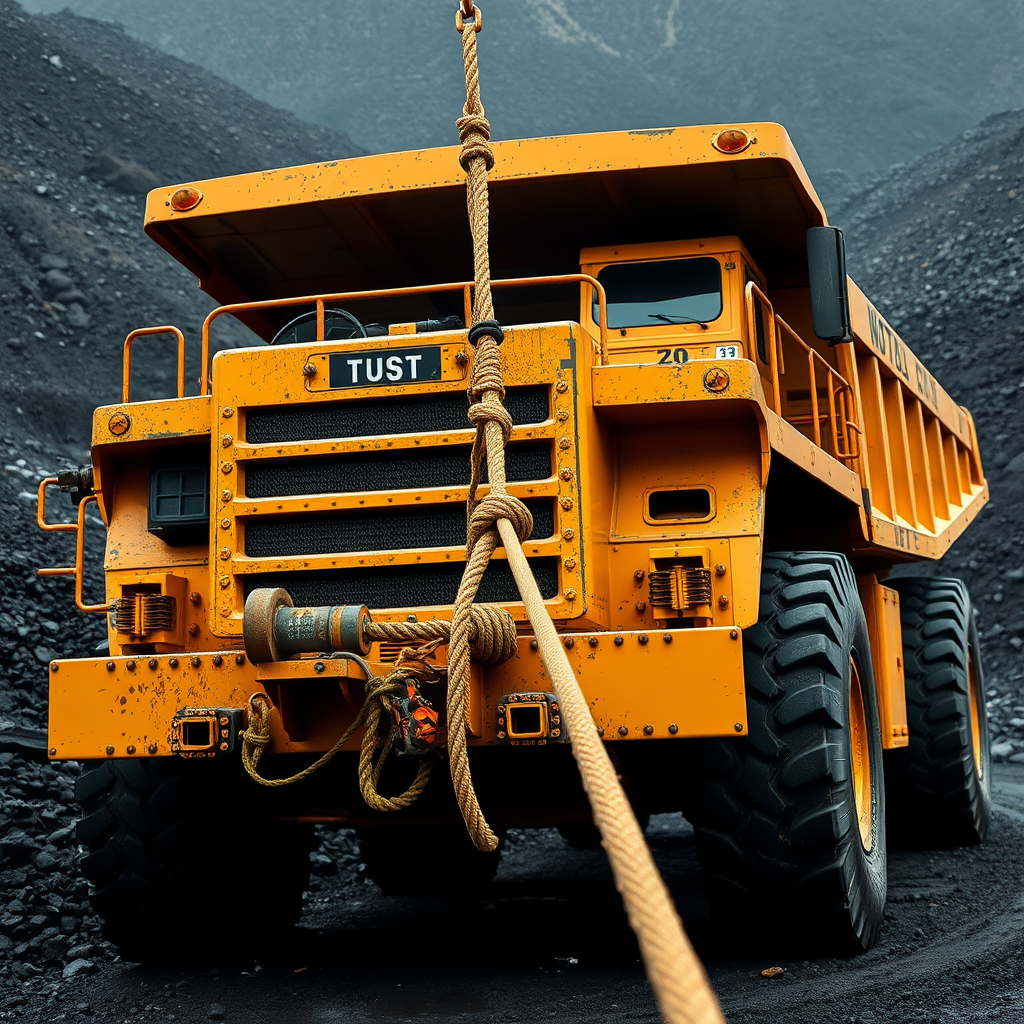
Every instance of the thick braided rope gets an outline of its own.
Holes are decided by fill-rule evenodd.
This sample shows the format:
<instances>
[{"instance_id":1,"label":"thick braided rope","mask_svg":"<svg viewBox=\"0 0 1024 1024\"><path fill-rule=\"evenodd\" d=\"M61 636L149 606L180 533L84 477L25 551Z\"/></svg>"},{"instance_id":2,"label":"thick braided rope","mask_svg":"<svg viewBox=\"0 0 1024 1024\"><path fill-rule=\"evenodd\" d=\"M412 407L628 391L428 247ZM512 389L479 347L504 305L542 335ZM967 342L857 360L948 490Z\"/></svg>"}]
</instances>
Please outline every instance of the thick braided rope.
<instances>
[{"instance_id":1,"label":"thick braided rope","mask_svg":"<svg viewBox=\"0 0 1024 1024\"><path fill-rule=\"evenodd\" d=\"M497 543L503 544L539 646L541 657L564 714L573 750L630 924L637 936L649 978L661 1012L669 1024L724 1024L724 1019L700 961L694 953L627 800L548 613L522 548L521 524L502 516L470 546L453 624L449 660L450 677L460 603L464 606ZM470 541L474 536L474 494L485 452L492 495L505 485L504 446L508 438L504 419L488 414L502 399L500 356L496 341L485 336L478 344L473 370L481 360L489 364L471 385L470 397L478 406L470 505ZM494 156L476 150L467 155L467 136L460 123L475 263L474 320L492 319L488 254L487 171ZM465 115L483 118L476 55L476 32L469 21L464 21L462 33L467 92ZM449 704L449 738L464 731L455 728ZM479 378L486 376L487 386L479 387Z\"/></svg>"},{"instance_id":2,"label":"thick braided rope","mask_svg":"<svg viewBox=\"0 0 1024 1024\"><path fill-rule=\"evenodd\" d=\"M483 664L499 664L514 656L517 649L517 633L513 617L504 609L490 605L475 604L471 607L469 640L472 659ZM366 637L373 642L421 642L434 639L449 640L451 635L451 621L433 619L421 622L415 621L393 622L373 621L366 628Z\"/></svg>"}]
</instances>

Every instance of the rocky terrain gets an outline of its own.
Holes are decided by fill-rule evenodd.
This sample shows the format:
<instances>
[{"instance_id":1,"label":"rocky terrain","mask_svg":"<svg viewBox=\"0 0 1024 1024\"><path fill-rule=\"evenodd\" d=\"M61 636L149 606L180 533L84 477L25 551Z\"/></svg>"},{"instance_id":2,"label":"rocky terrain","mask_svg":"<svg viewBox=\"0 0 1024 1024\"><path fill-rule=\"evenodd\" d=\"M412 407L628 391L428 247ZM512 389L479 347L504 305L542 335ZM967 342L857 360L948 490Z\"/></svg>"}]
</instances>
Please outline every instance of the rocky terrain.
<instances>
[{"instance_id":1,"label":"rocky terrain","mask_svg":"<svg viewBox=\"0 0 1024 1024\"><path fill-rule=\"evenodd\" d=\"M68 539L39 533L33 524L37 481L61 466L86 462L91 409L120 393L120 346L128 329L145 324L176 323L187 331L194 377L196 331L210 305L190 278L141 232L142 194L151 184L351 154L356 149L347 138L261 104L208 73L134 42L113 28L71 17L34 19L9 0L0 0L0 445L0 563L5 597L0 622L0 1022L114 1014L91 999L86 981L95 972L127 970L98 936L75 865L73 788L78 766L45 764L38 745L45 722L46 664L55 657L84 656L105 638L102 618L75 612L68 580L37 580L35 567L69 563ZM974 411L993 497L991 505L935 571L964 576L976 597L984 638L988 705L996 760L1024 763L1024 438L1019 431L1024 389L1024 113L999 114L907 166L898 167L833 211L832 221L846 227L851 273L954 397ZM382 907L361 875L350 835L323 834L309 898L312 927L334 927L326 908L351 895L368 926ZM957 851L932 870L949 875L955 918L970 917L982 892L998 886L998 865L1012 861L1013 836L1003 831L979 853ZM927 918L915 874L901 899L916 912L901 932L894 914L889 947L877 957L928 955ZM168 1019L182 978L119 1005L118 1019ZM1014 961L996 944L997 964L964 955L964 972L988 971L991 992L1021 988L1020 944ZM138 395L168 394L173 386L173 363L153 341L153 357L138 360ZM554 864L561 859L544 836L520 839L511 879L538 849ZM95 553L102 545L102 522L91 517L88 544ZM102 583L93 558L85 593L99 595ZM906 1021L928 1020L910 993ZM994 919L1013 910L1013 894L992 911ZM974 869L985 890L962 881ZM734 968L719 968L724 985ZM68 515L65 498L53 510ZM685 863L677 877L693 875Z\"/></svg>"}]
</instances>

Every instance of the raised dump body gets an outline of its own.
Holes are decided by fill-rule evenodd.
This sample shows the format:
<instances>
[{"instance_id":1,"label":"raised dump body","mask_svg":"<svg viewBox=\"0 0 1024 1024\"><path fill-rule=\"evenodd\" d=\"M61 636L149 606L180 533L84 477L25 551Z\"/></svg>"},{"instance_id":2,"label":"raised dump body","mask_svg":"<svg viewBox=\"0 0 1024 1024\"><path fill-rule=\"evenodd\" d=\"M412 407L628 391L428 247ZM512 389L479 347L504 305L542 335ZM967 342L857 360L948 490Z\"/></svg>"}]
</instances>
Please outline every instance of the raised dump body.
<instances>
[{"instance_id":1,"label":"raised dump body","mask_svg":"<svg viewBox=\"0 0 1024 1024\"><path fill-rule=\"evenodd\" d=\"M966 592L955 580L884 580L897 562L940 558L988 498L973 424L846 275L842 247L782 127L757 123L498 142L491 177L491 258L512 433L506 452L510 489L534 514L526 553L593 712L639 813L681 810L693 821L714 904L771 929L778 914L853 949L873 943L884 908L885 789L904 821L942 838L980 839L988 817L988 754L979 653ZM142 777L181 779L214 799L209 824L239 871L227 824L243 807L271 817L274 854L291 864L302 820L358 824L371 873L400 888L407 860L471 878L490 876L498 862L465 843L440 775L411 808L389 816L367 809L355 785L357 742L306 781L262 792L247 783L237 759L253 693L264 694L273 712L261 771L285 776L332 747L363 705L363 666L322 656L333 645L362 650L356 634L273 635L282 589L295 606L320 607L324 624L366 606L374 622L449 618L464 563L471 427L466 418L471 251L456 147L249 174L151 192L144 227L220 304L202 327L199 395L185 397L182 341L177 398L129 402L132 336L126 341L124 401L95 412L92 472L73 480L79 502L78 607L109 613L109 656L51 664L50 756L102 762L84 786L86 867L110 930L129 952L148 949L108 869L133 831L89 826L127 788L144 803ZM586 806L515 583L499 548L478 597L508 609L519 627L516 655L496 665L473 664L468 734L478 794L496 828L555 824L576 841L588 833ZM80 592L83 510L94 500L108 526L105 602L87 606ZM235 316L255 333L252 345L208 354L222 317ZM405 644L373 642L368 669L385 675ZM934 629L950 640L938 666L920 652ZM937 719L960 738L955 753L934 753ZM938 671L946 675L940 711L929 704ZM267 916L278 924L294 913L293 899ZM421 694L443 707L443 683Z\"/></svg>"}]
</instances>

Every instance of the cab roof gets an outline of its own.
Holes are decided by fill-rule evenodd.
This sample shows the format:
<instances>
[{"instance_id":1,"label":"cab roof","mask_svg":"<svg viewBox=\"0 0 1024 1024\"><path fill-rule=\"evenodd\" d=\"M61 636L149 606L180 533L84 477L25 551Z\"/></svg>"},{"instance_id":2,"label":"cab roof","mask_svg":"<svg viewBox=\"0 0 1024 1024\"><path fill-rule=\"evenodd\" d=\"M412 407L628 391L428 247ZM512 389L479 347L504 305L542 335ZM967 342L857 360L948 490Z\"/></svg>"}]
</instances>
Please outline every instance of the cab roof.
<instances>
[{"instance_id":1,"label":"cab roof","mask_svg":"<svg viewBox=\"0 0 1024 1024\"><path fill-rule=\"evenodd\" d=\"M773 288L806 284L805 229L828 221L785 128L770 122L600 133L493 142L495 164L490 174L491 276L498 278L577 273L581 248L729 235L739 235ZM318 294L401 287L472 279L472 253L465 201L465 174L458 161L459 146L367 156L188 183L203 195L191 211L174 211L169 199L180 186L157 188L147 196L145 232L200 279L201 288L222 304ZM362 319L412 320L454 311L420 296L361 310ZM553 318L552 300L533 290L503 290L502 296L521 305L505 322L528 322ZM711 143L725 128L742 128L753 141L741 153L721 153ZM257 314L243 318L258 333L267 337L289 313ZM575 320L578 298L567 309Z\"/></svg>"}]
</instances>

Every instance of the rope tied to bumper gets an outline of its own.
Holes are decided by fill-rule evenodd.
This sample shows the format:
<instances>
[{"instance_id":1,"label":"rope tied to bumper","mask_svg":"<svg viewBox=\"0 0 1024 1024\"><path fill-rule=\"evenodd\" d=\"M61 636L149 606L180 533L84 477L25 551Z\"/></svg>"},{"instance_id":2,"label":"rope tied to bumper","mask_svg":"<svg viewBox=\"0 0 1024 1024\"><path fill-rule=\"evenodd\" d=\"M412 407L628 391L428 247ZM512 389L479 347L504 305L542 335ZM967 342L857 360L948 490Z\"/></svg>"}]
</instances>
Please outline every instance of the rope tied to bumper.
<instances>
[{"instance_id":1,"label":"rope tied to bumper","mask_svg":"<svg viewBox=\"0 0 1024 1024\"><path fill-rule=\"evenodd\" d=\"M356 717L338 741L316 761L292 776L272 779L261 775L258 769L261 756L271 738L271 702L264 692L253 694L249 701L248 725L242 736L242 763L249 776L263 786L278 787L296 783L312 775L335 757L361 727L365 726L359 757L358 778L361 795L370 808L384 812L397 811L412 804L426 787L433 765L433 759L422 758L412 782L404 792L394 797L381 796L378 787L381 771L394 742L394 731L391 725L391 700L407 693L410 682L436 682L441 678L437 668L425 660L441 641L436 639L420 648L403 650L393 670L385 676L371 676L366 680L364 701Z\"/></svg>"}]
</instances>

